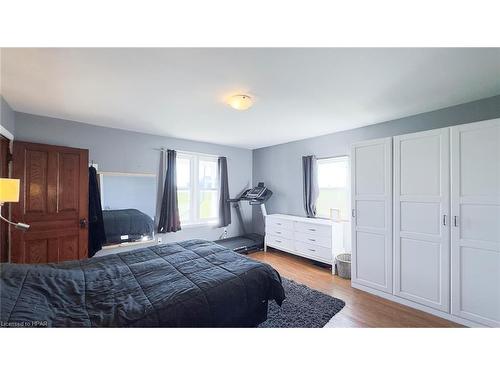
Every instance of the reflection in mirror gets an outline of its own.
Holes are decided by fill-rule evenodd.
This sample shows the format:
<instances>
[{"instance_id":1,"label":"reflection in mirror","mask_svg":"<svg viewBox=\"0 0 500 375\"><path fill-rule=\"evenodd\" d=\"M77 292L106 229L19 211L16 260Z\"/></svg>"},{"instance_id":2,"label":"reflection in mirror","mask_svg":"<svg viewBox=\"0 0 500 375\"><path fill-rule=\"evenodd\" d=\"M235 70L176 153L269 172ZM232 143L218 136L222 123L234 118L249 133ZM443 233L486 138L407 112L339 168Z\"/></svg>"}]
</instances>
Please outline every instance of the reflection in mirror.
<instances>
[{"instance_id":1,"label":"reflection in mirror","mask_svg":"<svg viewBox=\"0 0 500 375\"><path fill-rule=\"evenodd\" d=\"M157 184L156 175L151 174L118 173L114 172L101 172L99 175L101 199L103 214L104 225L106 236L106 245L113 245L128 242L149 241L154 239L154 230Z\"/></svg>"}]
</instances>

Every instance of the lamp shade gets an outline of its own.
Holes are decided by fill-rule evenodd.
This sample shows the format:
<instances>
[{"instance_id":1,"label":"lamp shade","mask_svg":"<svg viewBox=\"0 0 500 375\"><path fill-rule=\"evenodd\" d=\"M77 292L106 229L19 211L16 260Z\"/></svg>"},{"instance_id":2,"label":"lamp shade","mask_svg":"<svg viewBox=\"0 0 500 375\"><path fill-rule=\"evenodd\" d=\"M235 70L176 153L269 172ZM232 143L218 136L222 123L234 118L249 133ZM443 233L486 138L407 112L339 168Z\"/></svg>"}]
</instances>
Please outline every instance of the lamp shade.
<instances>
[{"instance_id":1,"label":"lamp shade","mask_svg":"<svg viewBox=\"0 0 500 375\"><path fill-rule=\"evenodd\" d=\"M0 203L9 202L19 202L20 181L19 179L0 178Z\"/></svg>"}]
</instances>

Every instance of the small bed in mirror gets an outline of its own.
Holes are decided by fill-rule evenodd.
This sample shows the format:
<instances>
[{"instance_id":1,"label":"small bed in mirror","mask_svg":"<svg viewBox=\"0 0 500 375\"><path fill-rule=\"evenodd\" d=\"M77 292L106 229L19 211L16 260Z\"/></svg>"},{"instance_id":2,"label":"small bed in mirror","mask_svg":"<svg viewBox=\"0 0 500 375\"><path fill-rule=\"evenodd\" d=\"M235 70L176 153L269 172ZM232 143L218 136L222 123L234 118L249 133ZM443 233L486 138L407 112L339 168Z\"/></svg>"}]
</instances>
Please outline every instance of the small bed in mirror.
<instances>
[{"instance_id":1,"label":"small bed in mirror","mask_svg":"<svg viewBox=\"0 0 500 375\"><path fill-rule=\"evenodd\" d=\"M155 220L157 185L157 179L155 174L137 173L99 172L99 177L101 200L106 240L105 247L132 243L153 241L155 230L154 224Z\"/></svg>"}]
</instances>

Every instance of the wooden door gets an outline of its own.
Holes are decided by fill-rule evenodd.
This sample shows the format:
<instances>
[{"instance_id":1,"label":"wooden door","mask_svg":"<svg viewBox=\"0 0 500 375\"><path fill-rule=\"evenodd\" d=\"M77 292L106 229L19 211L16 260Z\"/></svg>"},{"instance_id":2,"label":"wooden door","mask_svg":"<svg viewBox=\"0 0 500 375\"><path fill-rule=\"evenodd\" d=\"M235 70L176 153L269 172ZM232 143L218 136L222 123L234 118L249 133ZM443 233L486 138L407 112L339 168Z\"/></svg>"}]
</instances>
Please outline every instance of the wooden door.
<instances>
[{"instance_id":1,"label":"wooden door","mask_svg":"<svg viewBox=\"0 0 500 375\"><path fill-rule=\"evenodd\" d=\"M27 223L32 227L26 232L16 230L12 232L11 261L18 263L45 263L86 258L88 253L88 150L22 142L15 141L13 151L13 177L21 180L20 200L18 204L12 204L12 220Z\"/></svg>"},{"instance_id":2,"label":"wooden door","mask_svg":"<svg viewBox=\"0 0 500 375\"><path fill-rule=\"evenodd\" d=\"M489 326L500 327L500 119L458 126L451 128L452 201L452 314Z\"/></svg>"},{"instance_id":3,"label":"wooden door","mask_svg":"<svg viewBox=\"0 0 500 375\"><path fill-rule=\"evenodd\" d=\"M394 295L443 311L449 312L450 225L449 206L450 202L449 167L449 129L445 128L394 137L394 279Z\"/></svg>"},{"instance_id":4,"label":"wooden door","mask_svg":"<svg viewBox=\"0 0 500 375\"><path fill-rule=\"evenodd\" d=\"M8 167L9 145L9 140L5 138L0 135L0 178L9 178ZM8 262L8 232L9 228L7 223L1 220L0 221L0 262ZM0 208L2 216L6 218L10 217L8 214L9 202Z\"/></svg>"},{"instance_id":5,"label":"wooden door","mask_svg":"<svg viewBox=\"0 0 500 375\"><path fill-rule=\"evenodd\" d=\"M392 294L392 138L386 138L353 144L351 148L352 210L352 278L353 286L359 284L380 290Z\"/></svg>"}]
</instances>

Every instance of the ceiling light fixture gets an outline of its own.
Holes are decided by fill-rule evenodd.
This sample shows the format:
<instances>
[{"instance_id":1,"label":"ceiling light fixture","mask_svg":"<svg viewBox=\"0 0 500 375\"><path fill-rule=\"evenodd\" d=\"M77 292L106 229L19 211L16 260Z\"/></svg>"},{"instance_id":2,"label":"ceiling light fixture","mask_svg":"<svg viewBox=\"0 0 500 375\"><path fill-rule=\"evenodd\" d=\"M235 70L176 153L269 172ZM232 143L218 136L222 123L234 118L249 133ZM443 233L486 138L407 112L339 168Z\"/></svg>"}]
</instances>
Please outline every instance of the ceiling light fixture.
<instances>
[{"instance_id":1,"label":"ceiling light fixture","mask_svg":"<svg viewBox=\"0 0 500 375\"><path fill-rule=\"evenodd\" d=\"M228 103L233 109L240 110L246 110L250 108L253 104L253 100L250 96L243 94L239 94L241 95L236 95L232 96L228 99Z\"/></svg>"}]
</instances>

